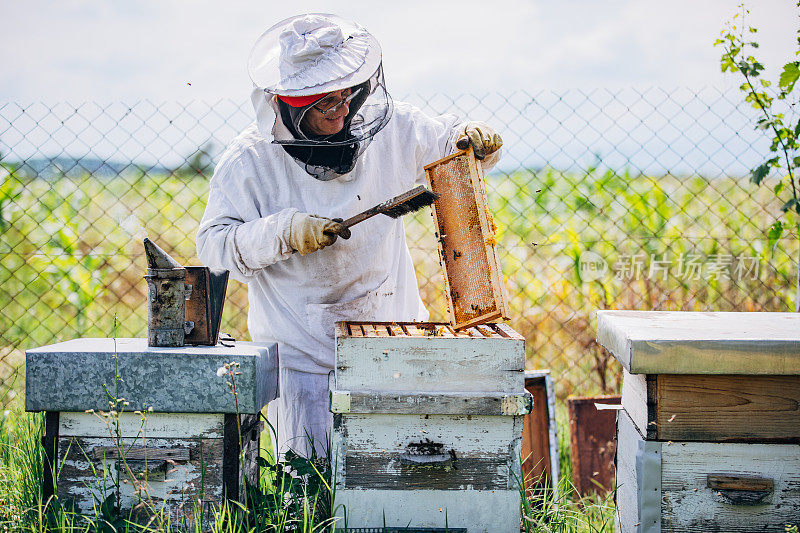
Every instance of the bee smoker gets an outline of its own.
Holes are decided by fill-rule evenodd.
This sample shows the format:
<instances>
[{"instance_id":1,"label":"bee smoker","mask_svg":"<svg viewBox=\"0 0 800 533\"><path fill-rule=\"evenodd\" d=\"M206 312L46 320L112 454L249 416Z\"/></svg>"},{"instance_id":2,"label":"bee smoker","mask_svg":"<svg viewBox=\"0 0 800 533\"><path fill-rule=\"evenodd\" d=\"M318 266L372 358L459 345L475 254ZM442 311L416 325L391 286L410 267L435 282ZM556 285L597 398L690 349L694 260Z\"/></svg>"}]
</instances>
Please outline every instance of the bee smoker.
<instances>
[{"instance_id":1,"label":"bee smoker","mask_svg":"<svg viewBox=\"0 0 800 533\"><path fill-rule=\"evenodd\" d=\"M179 347L184 345L186 333L185 302L191 294L192 286L186 284L186 270L162 249L149 239L145 237L144 244L148 264L148 268L144 277L148 286L148 346L155 347Z\"/></svg>"},{"instance_id":2,"label":"bee smoker","mask_svg":"<svg viewBox=\"0 0 800 533\"><path fill-rule=\"evenodd\" d=\"M148 268L144 277L148 286L148 347L179 347L188 344L213 346L217 344L228 277L228 270L212 270L204 266L182 266L162 249L146 237L144 245Z\"/></svg>"}]
</instances>

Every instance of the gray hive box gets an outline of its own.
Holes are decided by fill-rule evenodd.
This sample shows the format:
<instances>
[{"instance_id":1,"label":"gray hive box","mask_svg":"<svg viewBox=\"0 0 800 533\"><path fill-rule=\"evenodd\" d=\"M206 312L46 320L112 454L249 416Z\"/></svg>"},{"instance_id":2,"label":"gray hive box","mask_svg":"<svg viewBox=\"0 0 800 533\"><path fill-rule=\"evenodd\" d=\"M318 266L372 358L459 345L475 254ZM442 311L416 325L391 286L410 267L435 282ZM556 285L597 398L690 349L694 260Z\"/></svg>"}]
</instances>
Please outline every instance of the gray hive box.
<instances>
[{"instance_id":1,"label":"gray hive box","mask_svg":"<svg viewBox=\"0 0 800 533\"><path fill-rule=\"evenodd\" d=\"M770 531L783 532L787 524L800 524L800 330L800 313L731 313L598 311L598 340L623 365L622 405L617 424L617 531L638 532L728 531L733 532Z\"/></svg>"},{"instance_id":2,"label":"gray hive box","mask_svg":"<svg viewBox=\"0 0 800 533\"><path fill-rule=\"evenodd\" d=\"M103 497L95 472L105 472L109 483L118 476L124 482L120 505L123 509L135 507L142 497L119 471L124 461L138 480L146 478L149 495L157 506L168 503L173 516L190 515L198 498L202 495L203 503L220 502L222 498L240 499L245 480L254 481L258 475L257 457L261 425L258 412L278 394L278 344L237 342L233 347L220 346L148 347L146 339L120 339L90 338L78 339L26 351L26 411L46 411L45 450L49 463L62 466L56 488L51 476L45 476L45 497L54 492L62 499L72 499L83 512L91 511L94 499ZM115 387L117 397L129 402L118 419L121 438L113 437L102 417L86 410L110 411L108 391L114 395ZM218 369L227 363L238 363L235 398L228 385L230 377L217 375ZM143 416L133 412L153 408ZM115 385L115 371L121 378Z\"/></svg>"}]
</instances>

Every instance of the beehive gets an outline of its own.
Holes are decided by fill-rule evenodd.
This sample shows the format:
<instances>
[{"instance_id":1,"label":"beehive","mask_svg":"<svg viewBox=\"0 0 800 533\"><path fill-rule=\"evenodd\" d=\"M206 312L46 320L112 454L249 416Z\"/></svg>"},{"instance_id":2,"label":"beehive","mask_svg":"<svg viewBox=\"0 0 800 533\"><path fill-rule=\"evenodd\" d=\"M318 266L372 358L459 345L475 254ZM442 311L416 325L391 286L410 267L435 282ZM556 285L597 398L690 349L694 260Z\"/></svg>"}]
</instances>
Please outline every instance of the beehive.
<instances>
[{"instance_id":1,"label":"beehive","mask_svg":"<svg viewBox=\"0 0 800 533\"><path fill-rule=\"evenodd\" d=\"M598 311L598 341L613 353L623 366L622 409L618 416L617 475L617 531L651 531L655 532L714 531L739 532L764 531L784 532L786 524L800 524L800 330L800 315L793 313L722 313Z\"/></svg>"},{"instance_id":2,"label":"beehive","mask_svg":"<svg viewBox=\"0 0 800 533\"><path fill-rule=\"evenodd\" d=\"M470 532L519 532L520 516L519 478L523 415L530 411L531 397L524 389L524 338L505 325L489 324L457 332L448 324L417 323L337 323L336 367L331 380L331 409L334 414L333 450L337 471L336 504L344 526L345 515L348 528L392 526L465 528Z\"/></svg>"},{"instance_id":3,"label":"beehive","mask_svg":"<svg viewBox=\"0 0 800 533\"><path fill-rule=\"evenodd\" d=\"M115 479L121 480L120 506L124 511L134 508L147 497L159 508L168 503L173 518L191 515L199 498L202 504L220 503L223 497L240 500L246 479L253 484L258 478L258 438L261 427L258 412L278 394L277 344L238 343L233 347L216 346L169 348L147 347L147 339L78 339L30 350L26 354L26 411L46 411L46 428L43 440L49 471L57 464L61 468L56 486L48 474L43 481L45 498L56 492L62 501L72 500L82 512L90 512L97 501L102 502L112 491ZM110 411L108 393L128 403L120 415L107 419L86 410ZM217 376L217 370L226 363L238 363L236 380L237 394L235 398L226 383L230 378ZM141 491L141 482L146 480L147 495Z\"/></svg>"},{"instance_id":4,"label":"beehive","mask_svg":"<svg viewBox=\"0 0 800 533\"><path fill-rule=\"evenodd\" d=\"M451 325L461 328L509 317L508 298L500 265L495 236L496 228L488 209L485 186L482 168L471 149L458 152L425 166L429 188L440 196L432 206L432 212L436 224L440 258L446 284Z\"/></svg>"},{"instance_id":5,"label":"beehive","mask_svg":"<svg viewBox=\"0 0 800 533\"><path fill-rule=\"evenodd\" d=\"M548 486L557 499L559 482L559 459L554 385L549 370L527 370L525 374L525 388L532 395L533 403L533 410L524 417L522 457L524 461L523 466L523 472L528 488L534 491L539 491Z\"/></svg>"},{"instance_id":6,"label":"beehive","mask_svg":"<svg viewBox=\"0 0 800 533\"><path fill-rule=\"evenodd\" d=\"M587 497L594 494L604 497L614 489L616 442L616 409L598 409L598 405L603 404L618 406L620 402L620 395L605 395L588 397L570 397L566 399L569 424L571 461L572 465L572 484L576 493L582 497Z\"/></svg>"}]
</instances>

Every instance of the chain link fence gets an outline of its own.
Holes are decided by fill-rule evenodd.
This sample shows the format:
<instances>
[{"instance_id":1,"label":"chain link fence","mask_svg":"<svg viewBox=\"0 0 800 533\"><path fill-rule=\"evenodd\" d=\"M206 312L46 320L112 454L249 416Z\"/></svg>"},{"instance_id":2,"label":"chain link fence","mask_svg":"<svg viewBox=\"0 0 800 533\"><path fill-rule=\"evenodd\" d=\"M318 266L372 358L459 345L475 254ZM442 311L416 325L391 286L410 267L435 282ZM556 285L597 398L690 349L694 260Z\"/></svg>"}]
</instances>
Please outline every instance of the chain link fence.
<instances>
[{"instance_id":1,"label":"chain link fence","mask_svg":"<svg viewBox=\"0 0 800 533\"><path fill-rule=\"evenodd\" d=\"M755 188L746 177L768 151L767 141L752 128L754 112L740 103L739 93L710 88L700 90L651 88L644 90L582 90L450 95L410 95L404 98L430 114L449 113L493 124L505 138L503 161L486 178L512 310L511 326L525 335L529 368L551 368L559 396L612 392L619 388L620 370L594 341L595 309L786 311L792 306L798 235L787 235L777 243L768 242L766 230L781 210L768 187ZM146 326L143 237L148 235L184 264L196 264L194 240L216 159L228 141L253 120L250 104L224 100L213 103L112 103L0 104L0 305L3 309L0 347L0 397L7 401L22 388L26 348L82 336L145 336ZM405 220L422 292L435 320L446 320L446 301L430 216L426 211ZM222 329L245 340L247 302L245 285L230 282Z\"/></svg>"}]
</instances>

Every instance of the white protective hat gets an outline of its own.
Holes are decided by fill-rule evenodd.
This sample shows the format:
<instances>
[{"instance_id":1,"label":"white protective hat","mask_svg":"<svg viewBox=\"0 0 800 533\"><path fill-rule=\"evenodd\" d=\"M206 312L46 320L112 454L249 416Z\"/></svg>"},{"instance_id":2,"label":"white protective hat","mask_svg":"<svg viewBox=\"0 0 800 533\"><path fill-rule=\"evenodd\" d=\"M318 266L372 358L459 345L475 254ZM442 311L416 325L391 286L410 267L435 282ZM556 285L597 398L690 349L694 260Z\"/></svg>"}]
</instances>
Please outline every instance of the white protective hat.
<instances>
[{"instance_id":1,"label":"white protective hat","mask_svg":"<svg viewBox=\"0 0 800 533\"><path fill-rule=\"evenodd\" d=\"M389 122L393 108L391 98L386 89L381 62L381 49L376 39L362 26L331 14L304 14L283 20L261 35L251 51L248 68L251 79L258 89L267 94L267 100L275 105L276 116L272 142L279 144L313 177L325 181L348 173L354 168L357 159L366 149L375 135ZM348 88L353 89L354 99L350 102L342 130L332 135L316 136L303 131L303 117L316 100L299 98L320 95ZM289 98L300 99L295 104Z\"/></svg>"},{"instance_id":2,"label":"white protective hat","mask_svg":"<svg viewBox=\"0 0 800 533\"><path fill-rule=\"evenodd\" d=\"M254 84L269 93L285 96L304 96L327 93L355 86L368 80L377 70L381 63L381 49L377 40L362 26L332 14L313 13L294 16L277 23L260 36L251 51L248 63L248 72Z\"/></svg>"}]
</instances>

